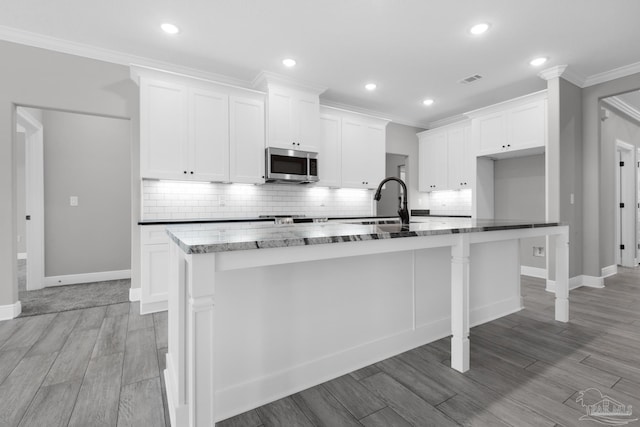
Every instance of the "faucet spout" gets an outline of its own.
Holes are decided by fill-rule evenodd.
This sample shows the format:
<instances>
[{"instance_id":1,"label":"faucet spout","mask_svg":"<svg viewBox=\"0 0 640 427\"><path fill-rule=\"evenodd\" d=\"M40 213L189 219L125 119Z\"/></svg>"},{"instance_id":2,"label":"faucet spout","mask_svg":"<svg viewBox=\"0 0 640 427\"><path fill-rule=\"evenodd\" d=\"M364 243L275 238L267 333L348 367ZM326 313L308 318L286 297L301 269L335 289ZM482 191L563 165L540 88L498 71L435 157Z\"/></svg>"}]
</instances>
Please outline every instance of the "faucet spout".
<instances>
[{"instance_id":1,"label":"faucet spout","mask_svg":"<svg viewBox=\"0 0 640 427\"><path fill-rule=\"evenodd\" d=\"M382 188L384 184L390 181L396 181L401 185L403 194L398 211L402 224L409 224L410 220L410 217L408 209L408 194L406 185L401 179L391 176L393 177L388 177L382 180L379 185L374 196L374 201L380 201Z\"/></svg>"}]
</instances>

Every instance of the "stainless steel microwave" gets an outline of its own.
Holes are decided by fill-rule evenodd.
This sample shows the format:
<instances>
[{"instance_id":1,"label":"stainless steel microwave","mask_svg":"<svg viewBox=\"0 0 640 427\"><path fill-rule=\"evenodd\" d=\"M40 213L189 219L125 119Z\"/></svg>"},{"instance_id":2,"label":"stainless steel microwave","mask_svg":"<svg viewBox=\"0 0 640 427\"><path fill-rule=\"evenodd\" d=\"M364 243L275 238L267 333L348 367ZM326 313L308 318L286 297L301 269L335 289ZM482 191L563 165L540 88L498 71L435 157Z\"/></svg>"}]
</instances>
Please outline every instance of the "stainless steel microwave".
<instances>
[{"instance_id":1,"label":"stainless steel microwave","mask_svg":"<svg viewBox=\"0 0 640 427\"><path fill-rule=\"evenodd\" d=\"M319 181L317 153L304 151L284 149L269 147L266 150L266 182L272 182L307 183Z\"/></svg>"}]
</instances>

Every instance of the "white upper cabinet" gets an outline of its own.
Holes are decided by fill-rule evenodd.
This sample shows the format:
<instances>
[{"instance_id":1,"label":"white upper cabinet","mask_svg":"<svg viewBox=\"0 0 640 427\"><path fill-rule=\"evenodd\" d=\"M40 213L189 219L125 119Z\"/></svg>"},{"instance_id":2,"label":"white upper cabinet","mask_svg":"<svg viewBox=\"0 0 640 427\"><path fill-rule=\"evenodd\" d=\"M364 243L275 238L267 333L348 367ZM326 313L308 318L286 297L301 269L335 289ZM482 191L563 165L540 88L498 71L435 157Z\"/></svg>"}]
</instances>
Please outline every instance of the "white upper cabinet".
<instances>
[{"instance_id":1,"label":"white upper cabinet","mask_svg":"<svg viewBox=\"0 0 640 427\"><path fill-rule=\"evenodd\" d=\"M230 181L238 183L250 183L257 184L264 183L265 155L265 142L264 103L258 100L241 97L230 96L230 121L231 125L230 140Z\"/></svg>"},{"instance_id":2,"label":"white upper cabinet","mask_svg":"<svg viewBox=\"0 0 640 427\"><path fill-rule=\"evenodd\" d=\"M419 133L419 191L427 192L445 190L454 190L472 188L473 182L473 172L472 167L473 155L470 148L470 126L468 122L464 122Z\"/></svg>"},{"instance_id":3,"label":"white upper cabinet","mask_svg":"<svg viewBox=\"0 0 640 427\"><path fill-rule=\"evenodd\" d=\"M319 160L319 181L318 185L329 187L340 187L342 183L342 161L341 159L342 155L341 151L342 137L341 131L342 125L341 118L339 115L321 110L320 121Z\"/></svg>"},{"instance_id":4,"label":"white upper cabinet","mask_svg":"<svg viewBox=\"0 0 640 427\"><path fill-rule=\"evenodd\" d=\"M384 180L385 168L386 121L372 121L368 118L348 117L343 117L341 137L342 141L342 187L376 189L380 181Z\"/></svg>"},{"instance_id":5,"label":"white upper cabinet","mask_svg":"<svg viewBox=\"0 0 640 427\"><path fill-rule=\"evenodd\" d=\"M175 179L178 174L186 175L186 164L188 160L187 135L187 88L181 85L152 80L142 80L140 84L141 98L140 102L141 162L141 177L164 179Z\"/></svg>"},{"instance_id":6,"label":"white upper cabinet","mask_svg":"<svg viewBox=\"0 0 640 427\"><path fill-rule=\"evenodd\" d=\"M179 77L132 66L132 77L139 82L141 93L141 138L141 178L226 182L264 183L265 114L263 93L237 88L185 77Z\"/></svg>"},{"instance_id":7,"label":"white upper cabinet","mask_svg":"<svg viewBox=\"0 0 640 427\"><path fill-rule=\"evenodd\" d=\"M193 178L198 180L223 182L229 180L229 99L227 95L199 89L190 89L188 99L189 108L188 119L189 136L188 141L188 149L189 161L185 167Z\"/></svg>"},{"instance_id":8,"label":"white upper cabinet","mask_svg":"<svg viewBox=\"0 0 640 427\"><path fill-rule=\"evenodd\" d=\"M472 132L473 146L476 156L485 156L497 158L513 157L541 153L546 145L547 126L546 121L547 111L546 90L471 112L466 114L472 118Z\"/></svg>"},{"instance_id":9,"label":"white upper cabinet","mask_svg":"<svg viewBox=\"0 0 640 427\"><path fill-rule=\"evenodd\" d=\"M306 151L319 152L320 110L319 95L324 92L325 88L302 85L286 80L282 76L264 71L256 78L254 85L267 92L267 146L285 149L292 149Z\"/></svg>"}]
</instances>

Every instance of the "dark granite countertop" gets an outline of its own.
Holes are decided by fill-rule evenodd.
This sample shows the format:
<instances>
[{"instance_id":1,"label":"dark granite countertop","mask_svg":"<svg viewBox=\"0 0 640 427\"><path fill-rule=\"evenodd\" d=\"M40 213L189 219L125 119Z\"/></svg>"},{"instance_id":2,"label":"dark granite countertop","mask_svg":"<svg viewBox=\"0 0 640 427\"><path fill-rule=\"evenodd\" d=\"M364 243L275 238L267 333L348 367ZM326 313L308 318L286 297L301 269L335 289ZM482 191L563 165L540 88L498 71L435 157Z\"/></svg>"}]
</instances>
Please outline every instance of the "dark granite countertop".
<instances>
[{"instance_id":1,"label":"dark granite countertop","mask_svg":"<svg viewBox=\"0 0 640 427\"><path fill-rule=\"evenodd\" d=\"M558 222L502 220L489 220L465 218L449 218L421 217L407 226L387 221L376 224L363 224L353 221L276 225L271 222L235 223L175 224L167 227L168 235L187 253L205 253L282 247L337 243L356 241L373 240L489 231L558 226Z\"/></svg>"}]
</instances>

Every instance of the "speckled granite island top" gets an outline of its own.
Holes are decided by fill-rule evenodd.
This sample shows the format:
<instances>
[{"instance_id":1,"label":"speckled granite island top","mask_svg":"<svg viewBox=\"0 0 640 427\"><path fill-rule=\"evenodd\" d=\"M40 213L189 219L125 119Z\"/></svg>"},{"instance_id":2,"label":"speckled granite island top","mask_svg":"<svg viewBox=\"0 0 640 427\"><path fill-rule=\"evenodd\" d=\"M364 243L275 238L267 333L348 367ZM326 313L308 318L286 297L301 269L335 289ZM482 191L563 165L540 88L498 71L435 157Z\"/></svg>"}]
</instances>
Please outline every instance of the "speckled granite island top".
<instances>
[{"instance_id":1,"label":"speckled granite island top","mask_svg":"<svg viewBox=\"0 0 640 427\"><path fill-rule=\"evenodd\" d=\"M463 218L418 218L407 226L395 223L362 224L356 220L350 221L280 225L262 222L242 223L219 223L172 225L167 228L168 235L187 253L192 254L257 249L337 243L369 240L402 238L461 233L481 232L502 230L557 226L562 224L556 222L501 220L490 220Z\"/></svg>"}]
</instances>

